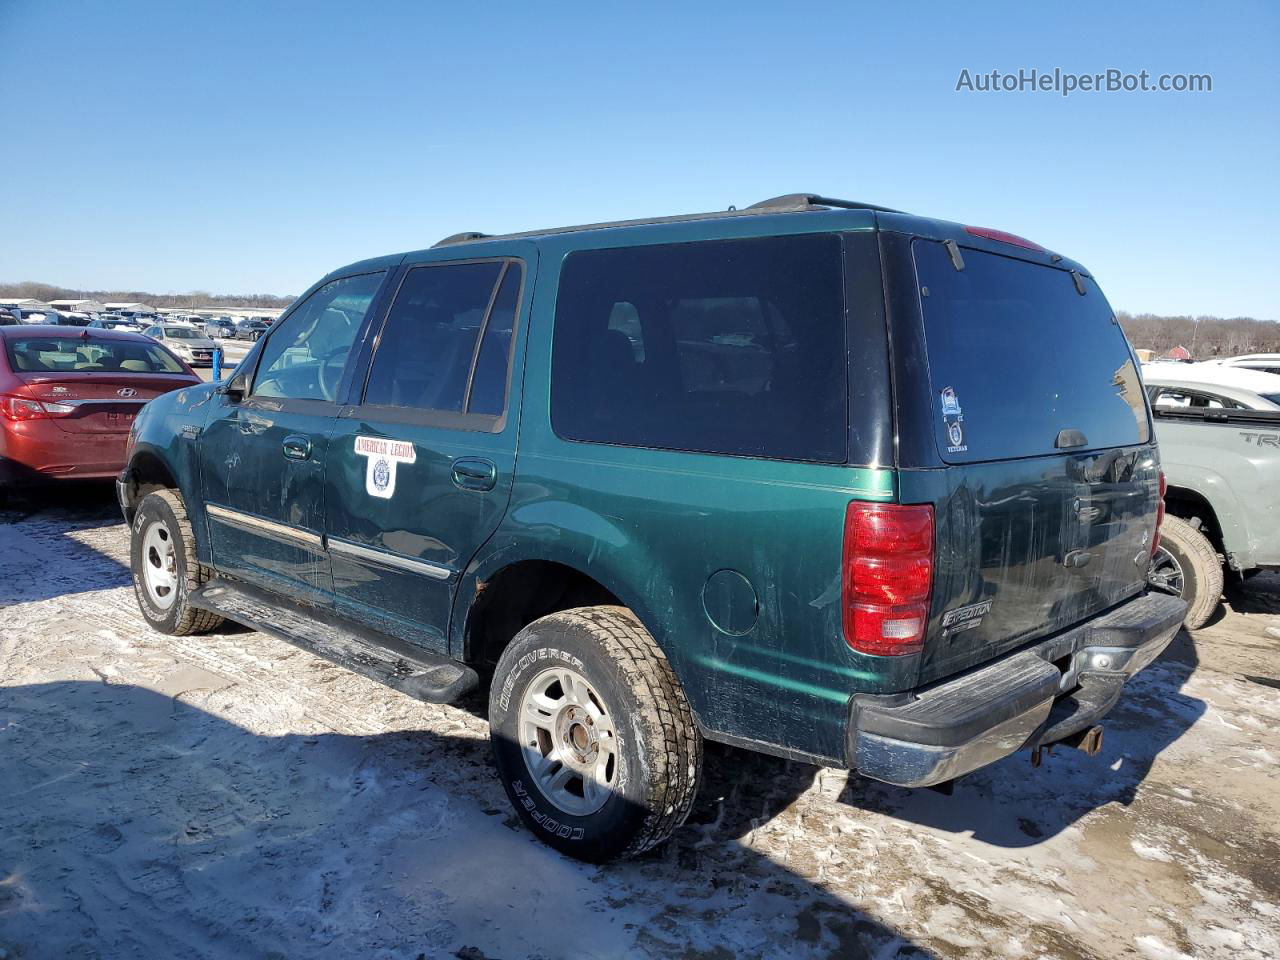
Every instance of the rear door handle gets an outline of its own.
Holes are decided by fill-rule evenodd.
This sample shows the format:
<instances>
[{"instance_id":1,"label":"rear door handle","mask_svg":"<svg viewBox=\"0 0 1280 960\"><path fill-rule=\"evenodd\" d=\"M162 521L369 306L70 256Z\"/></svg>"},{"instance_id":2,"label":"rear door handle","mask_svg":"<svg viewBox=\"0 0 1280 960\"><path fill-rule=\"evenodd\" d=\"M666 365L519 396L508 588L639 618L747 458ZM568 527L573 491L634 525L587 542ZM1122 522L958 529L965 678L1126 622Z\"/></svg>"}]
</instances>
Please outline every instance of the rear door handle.
<instances>
[{"instance_id":1,"label":"rear door handle","mask_svg":"<svg viewBox=\"0 0 1280 960\"><path fill-rule=\"evenodd\" d=\"M479 491L488 491L494 489L496 482L496 465L487 459L469 457L456 459L453 464L451 474L454 484L463 489Z\"/></svg>"},{"instance_id":2,"label":"rear door handle","mask_svg":"<svg viewBox=\"0 0 1280 960\"><path fill-rule=\"evenodd\" d=\"M282 442L282 450L285 457L292 460L305 460L309 458L312 451L312 444L310 439L304 436L296 435L289 435Z\"/></svg>"}]
</instances>

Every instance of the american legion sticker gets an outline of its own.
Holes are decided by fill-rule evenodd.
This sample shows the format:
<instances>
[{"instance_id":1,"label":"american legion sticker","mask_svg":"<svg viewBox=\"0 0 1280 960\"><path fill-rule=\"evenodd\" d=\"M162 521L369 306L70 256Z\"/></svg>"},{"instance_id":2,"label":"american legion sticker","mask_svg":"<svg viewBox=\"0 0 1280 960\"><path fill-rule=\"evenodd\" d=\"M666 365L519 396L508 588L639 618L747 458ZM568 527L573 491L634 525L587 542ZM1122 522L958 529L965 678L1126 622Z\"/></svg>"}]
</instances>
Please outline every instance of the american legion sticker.
<instances>
[{"instance_id":1,"label":"american legion sticker","mask_svg":"<svg viewBox=\"0 0 1280 960\"><path fill-rule=\"evenodd\" d=\"M394 495L396 482L396 468L399 463L415 463L417 451L411 442L364 436L356 436L355 441L355 454L367 457L366 476L366 492L371 496L388 499Z\"/></svg>"}]
</instances>

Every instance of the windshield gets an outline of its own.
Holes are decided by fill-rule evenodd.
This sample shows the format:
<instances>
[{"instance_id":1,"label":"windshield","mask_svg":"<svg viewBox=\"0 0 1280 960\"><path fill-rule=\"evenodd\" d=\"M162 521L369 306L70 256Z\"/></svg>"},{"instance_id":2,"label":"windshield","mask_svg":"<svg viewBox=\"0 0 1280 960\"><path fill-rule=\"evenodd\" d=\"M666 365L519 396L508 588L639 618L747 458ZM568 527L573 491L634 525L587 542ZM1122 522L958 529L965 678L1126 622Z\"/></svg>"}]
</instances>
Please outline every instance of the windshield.
<instances>
[{"instance_id":1,"label":"windshield","mask_svg":"<svg viewBox=\"0 0 1280 960\"><path fill-rule=\"evenodd\" d=\"M13 372L122 372L180 374L187 373L178 361L156 344L133 341L87 339L78 336L65 338L42 337L9 339L6 344L9 363Z\"/></svg>"},{"instance_id":2,"label":"windshield","mask_svg":"<svg viewBox=\"0 0 1280 960\"><path fill-rule=\"evenodd\" d=\"M205 339L202 333L190 328L180 327L166 327L163 334L167 337L177 339Z\"/></svg>"},{"instance_id":3,"label":"windshield","mask_svg":"<svg viewBox=\"0 0 1280 960\"><path fill-rule=\"evenodd\" d=\"M1009 257L963 249L963 270L956 270L942 243L916 240L914 249L921 290L938 447L946 462L963 463L1147 443L1150 430L1142 384L1127 343L1105 299L1091 279L1081 277L1087 294L1080 295L1070 272Z\"/></svg>"}]
</instances>

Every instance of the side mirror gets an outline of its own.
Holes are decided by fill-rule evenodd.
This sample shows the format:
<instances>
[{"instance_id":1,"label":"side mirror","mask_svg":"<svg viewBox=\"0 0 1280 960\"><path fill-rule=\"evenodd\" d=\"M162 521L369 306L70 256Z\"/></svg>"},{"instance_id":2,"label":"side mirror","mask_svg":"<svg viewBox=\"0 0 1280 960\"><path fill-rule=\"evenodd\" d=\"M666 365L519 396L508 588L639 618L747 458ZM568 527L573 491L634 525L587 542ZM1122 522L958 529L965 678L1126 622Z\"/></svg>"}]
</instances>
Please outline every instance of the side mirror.
<instances>
[{"instance_id":1,"label":"side mirror","mask_svg":"<svg viewBox=\"0 0 1280 960\"><path fill-rule=\"evenodd\" d=\"M240 402L248 393L248 379L246 374L238 373L222 384L217 388L216 392L226 397L231 403Z\"/></svg>"}]
</instances>

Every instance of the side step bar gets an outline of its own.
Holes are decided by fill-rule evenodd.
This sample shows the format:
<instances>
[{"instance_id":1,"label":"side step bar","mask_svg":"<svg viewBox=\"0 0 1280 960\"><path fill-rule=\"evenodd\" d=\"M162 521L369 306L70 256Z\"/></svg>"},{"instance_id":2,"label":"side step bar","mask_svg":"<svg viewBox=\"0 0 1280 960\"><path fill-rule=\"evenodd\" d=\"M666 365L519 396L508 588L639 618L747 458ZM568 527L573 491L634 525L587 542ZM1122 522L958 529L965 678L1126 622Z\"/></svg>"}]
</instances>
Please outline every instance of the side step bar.
<instances>
[{"instance_id":1,"label":"side step bar","mask_svg":"<svg viewBox=\"0 0 1280 960\"><path fill-rule=\"evenodd\" d=\"M220 579L205 584L188 595L191 604L299 647L419 700L436 703L453 702L478 687L479 679L473 668L386 635L354 627L328 611L285 602L247 584Z\"/></svg>"}]
</instances>

